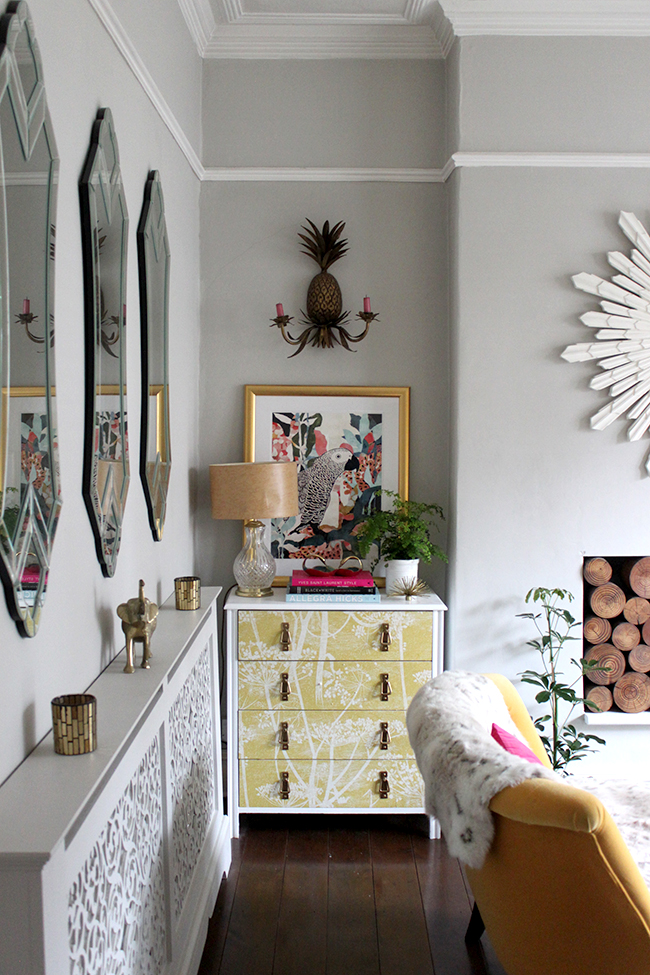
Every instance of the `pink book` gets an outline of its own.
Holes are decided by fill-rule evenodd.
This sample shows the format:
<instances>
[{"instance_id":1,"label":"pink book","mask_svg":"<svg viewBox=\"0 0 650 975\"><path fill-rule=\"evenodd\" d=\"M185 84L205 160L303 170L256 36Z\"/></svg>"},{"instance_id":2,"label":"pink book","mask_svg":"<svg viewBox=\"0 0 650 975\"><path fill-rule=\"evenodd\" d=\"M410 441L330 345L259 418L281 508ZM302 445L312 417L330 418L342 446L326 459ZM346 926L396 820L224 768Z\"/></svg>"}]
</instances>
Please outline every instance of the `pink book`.
<instances>
[{"instance_id":1,"label":"pink book","mask_svg":"<svg viewBox=\"0 0 650 975\"><path fill-rule=\"evenodd\" d=\"M362 570L350 574L345 576L340 576L330 573L315 575L309 575L303 570L296 570L292 572L291 581L291 586L303 586L334 587L356 586L373 587L375 582L370 571Z\"/></svg>"}]
</instances>

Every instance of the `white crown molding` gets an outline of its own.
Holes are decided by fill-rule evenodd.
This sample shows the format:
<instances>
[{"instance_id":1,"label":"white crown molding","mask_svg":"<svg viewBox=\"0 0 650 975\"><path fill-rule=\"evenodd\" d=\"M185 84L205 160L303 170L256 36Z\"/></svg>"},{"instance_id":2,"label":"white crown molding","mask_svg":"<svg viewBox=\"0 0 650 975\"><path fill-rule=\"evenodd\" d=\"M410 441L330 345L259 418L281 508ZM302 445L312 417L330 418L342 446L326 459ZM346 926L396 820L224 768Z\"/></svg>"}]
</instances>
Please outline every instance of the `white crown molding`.
<instances>
[{"instance_id":1,"label":"white crown molding","mask_svg":"<svg viewBox=\"0 0 650 975\"><path fill-rule=\"evenodd\" d=\"M647 36L650 32L650 4L645 0L557 0L439 0L456 36L489 35L606 36Z\"/></svg>"},{"instance_id":2,"label":"white crown molding","mask_svg":"<svg viewBox=\"0 0 650 975\"><path fill-rule=\"evenodd\" d=\"M445 58L456 37L488 35L547 36L650 36L650 3L646 0L477 0L406 0L403 14L277 13L268 12L247 13L241 0L220 0L217 23L209 0L177 0L200 55L206 58L264 59L359 58Z\"/></svg>"},{"instance_id":3,"label":"white crown molding","mask_svg":"<svg viewBox=\"0 0 650 975\"><path fill-rule=\"evenodd\" d=\"M650 153L614 153L564 152L469 152L459 151L452 155L453 168L496 168L500 167L541 168L617 168L624 169L637 168L645 169L650 168Z\"/></svg>"},{"instance_id":4,"label":"white crown molding","mask_svg":"<svg viewBox=\"0 0 650 975\"><path fill-rule=\"evenodd\" d=\"M203 178L204 168L196 152L138 53L112 8L108 0L89 0L100 21L113 40L121 54L132 71L189 163L192 169L199 179Z\"/></svg>"},{"instance_id":5,"label":"white crown molding","mask_svg":"<svg viewBox=\"0 0 650 975\"><path fill-rule=\"evenodd\" d=\"M239 22L235 24L218 24L202 53L205 58L260 59L339 59L343 58L372 59L435 59L445 57L445 48L430 25L414 25L340 24L322 25L289 24L279 25L276 21L267 24Z\"/></svg>"},{"instance_id":6,"label":"white crown molding","mask_svg":"<svg viewBox=\"0 0 650 975\"><path fill-rule=\"evenodd\" d=\"M442 169L429 169L335 168L254 168L238 167L222 168L206 167L202 177L203 181L272 182L381 182L442 183L447 179L451 170L447 171L449 163Z\"/></svg>"},{"instance_id":7,"label":"white crown molding","mask_svg":"<svg viewBox=\"0 0 650 975\"><path fill-rule=\"evenodd\" d=\"M223 9L224 18L227 23L234 23L240 20L243 16L243 10L241 6L240 0L221 0L221 5Z\"/></svg>"},{"instance_id":8,"label":"white crown molding","mask_svg":"<svg viewBox=\"0 0 650 975\"><path fill-rule=\"evenodd\" d=\"M191 36L201 57L210 39L216 28L216 23L209 0L177 0Z\"/></svg>"},{"instance_id":9,"label":"white crown molding","mask_svg":"<svg viewBox=\"0 0 650 975\"><path fill-rule=\"evenodd\" d=\"M217 5L217 18L219 22L231 24L247 24L306 25L312 27L317 24L329 26L334 25L406 25L430 22L433 9L439 7L439 0L407 0L401 4L403 9L399 12L390 13L353 11L347 12L338 11L327 12L320 3L321 11L305 10L282 11L278 9L266 10L246 11L242 0L214 0ZM197 4L207 0L196 0Z\"/></svg>"},{"instance_id":10,"label":"white crown molding","mask_svg":"<svg viewBox=\"0 0 650 975\"><path fill-rule=\"evenodd\" d=\"M231 181L242 182L383 182L416 183L445 183L456 169L467 168L591 168L650 169L650 153L492 152L460 152L453 153L442 168L421 169L415 168L301 168L205 167L202 177L203 181L227 182Z\"/></svg>"}]
</instances>

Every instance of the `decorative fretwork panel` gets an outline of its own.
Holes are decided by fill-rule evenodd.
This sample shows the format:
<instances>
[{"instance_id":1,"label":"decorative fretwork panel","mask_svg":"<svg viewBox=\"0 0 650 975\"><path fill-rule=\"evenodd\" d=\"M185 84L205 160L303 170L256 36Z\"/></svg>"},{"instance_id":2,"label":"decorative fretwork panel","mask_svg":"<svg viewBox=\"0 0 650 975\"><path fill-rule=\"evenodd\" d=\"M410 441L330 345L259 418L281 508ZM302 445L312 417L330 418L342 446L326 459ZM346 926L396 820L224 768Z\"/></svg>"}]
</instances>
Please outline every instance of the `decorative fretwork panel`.
<instances>
[{"instance_id":1,"label":"decorative fretwork panel","mask_svg":"<svg viewBox=\"0 0 650 975\"><path fill-rule=\"evenodd\" d=\"M68 924L70 975L158 975L163 972L166 961L165 893L163 868L162 771L159 739L155 738L89 854L69 892L68 903Z\"/></svg>"},{"instance_id":2,"label":"decorative fretwork panel","mask_svg":"<svg viewBox=\"0 0 650 975\"><path fill-rule=\"evenodd\" d=\"M210 661L206 647L200 656L171 708L169 717L170 750L169 761L170 783L172 807L172 862L173 866L172 893L175 919L180 917L189 887L215 809L214 790L215 774Z\"/></svg>"}]
</instances>

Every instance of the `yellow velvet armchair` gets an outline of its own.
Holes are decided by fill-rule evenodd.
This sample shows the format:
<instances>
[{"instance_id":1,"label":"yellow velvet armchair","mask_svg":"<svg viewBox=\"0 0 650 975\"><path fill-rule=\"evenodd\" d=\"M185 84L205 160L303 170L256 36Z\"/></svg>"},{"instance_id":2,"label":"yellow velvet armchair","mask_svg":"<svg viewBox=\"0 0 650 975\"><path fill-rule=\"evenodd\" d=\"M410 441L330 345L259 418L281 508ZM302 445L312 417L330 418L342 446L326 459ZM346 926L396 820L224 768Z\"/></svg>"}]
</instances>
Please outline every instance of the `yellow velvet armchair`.
<instances>
[{"instance_id":1,"label":"yellow velvet armchair","mask_svg":"<svg viewBox=\"0 0 650 975\"><path fill-rule=\"evenodd\" d=\"M482 869L465 871L492 945L508 975L650 975L650 893L610 814L595 796L563 783L544 779L530 779L498 793L489 804L495 819L495 838ZM547 767L551 767L528 712L512 683L500 675L487 674L501 692L514 721L537 756Z\"/></svg>"}]
</instances>

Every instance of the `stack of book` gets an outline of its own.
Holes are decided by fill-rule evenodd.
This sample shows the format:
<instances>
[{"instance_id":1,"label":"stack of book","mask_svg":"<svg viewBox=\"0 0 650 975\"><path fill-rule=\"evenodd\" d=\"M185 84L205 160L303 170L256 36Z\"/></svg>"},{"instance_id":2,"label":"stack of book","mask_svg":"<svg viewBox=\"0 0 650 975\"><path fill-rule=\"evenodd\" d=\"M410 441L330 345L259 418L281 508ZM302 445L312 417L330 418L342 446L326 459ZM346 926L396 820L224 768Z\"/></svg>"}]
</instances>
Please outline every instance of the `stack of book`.
<instances>
[{"instance_id":1,"label":"stack of book","mask_svg":"<svg viewBox=\"0 0 650 975\"><path fill-rule=\"evenodd\" d=\"M303 570L297 570L292 573L287 589L286 602L380 602L380 594L371 573L365 570L361 570L350 575L342 576L333 573L311 574Z\"/></svg>"}]
</instances>

